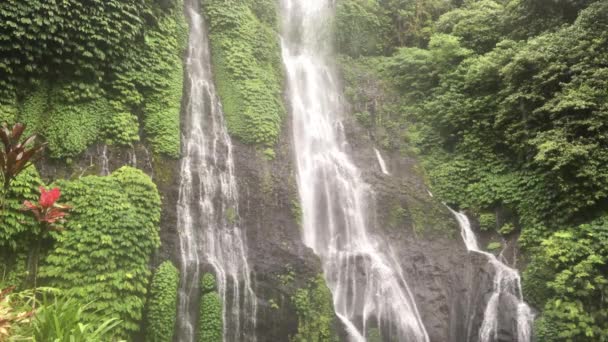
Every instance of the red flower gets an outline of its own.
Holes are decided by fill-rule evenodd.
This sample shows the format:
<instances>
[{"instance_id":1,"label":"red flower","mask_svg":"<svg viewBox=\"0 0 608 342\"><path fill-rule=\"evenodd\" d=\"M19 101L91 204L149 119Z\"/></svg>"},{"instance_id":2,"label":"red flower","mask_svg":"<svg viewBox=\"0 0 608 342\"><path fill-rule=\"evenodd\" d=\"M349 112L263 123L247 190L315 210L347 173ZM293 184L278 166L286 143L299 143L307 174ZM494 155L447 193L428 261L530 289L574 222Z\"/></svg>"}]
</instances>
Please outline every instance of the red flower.
<instances>
[{"instance_id":1,"label":"red flower","mask_svg":"<svg viewBox=\"0 0 608 342\"><path fill-rule=\"evenodd\" d=\"M61 195L60 189L59 188L55 188L49 191L43 188L45 187L40 187L39 189L41 193L39 204L44 208L51 208L59 198Z\"/></svg>"},{"instance_id":2,"label":"red flower","mask_svg":"<svg viewBox=\"0 0 608 342\"><path fill-rule=\"evenodd\" d=\"M43 187L39 187L41 194L38 203L33 203L29 201L24 201L24 206L23 210L30 211L32 212L38 222L49 224L51 230L59 230L59 227L52 226L57 223L61 223L67 215L67 210L71 209L69 206L56 203L60 197L61 193L59 188L55 188L49 191L48 191Z\"/></svg>"}]
</instances>

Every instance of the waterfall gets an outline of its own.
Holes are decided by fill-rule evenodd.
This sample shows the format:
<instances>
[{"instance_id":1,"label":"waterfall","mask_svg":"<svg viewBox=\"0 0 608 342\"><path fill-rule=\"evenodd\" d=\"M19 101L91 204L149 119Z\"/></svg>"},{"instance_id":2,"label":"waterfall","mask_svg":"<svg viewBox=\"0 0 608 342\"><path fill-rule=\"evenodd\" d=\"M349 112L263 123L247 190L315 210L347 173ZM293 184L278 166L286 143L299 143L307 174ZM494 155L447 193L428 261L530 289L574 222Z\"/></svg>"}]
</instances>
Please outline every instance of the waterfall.
<instances>
[{"instance_id":1,"label":"waterfall","mask_svg":"<svg viewBox=\"0 0 608 342\"><path fill-rule=\"evenodd\" d=\"M188 95L183 124L182 151L179 197L177 205L177 228L179 232L181 278L180 282L178 308L177 342L195 342L200 294L200 283L203 270L212 269L216 276L217 288L223 303L223 341L256 341L255 334L257 304L251 281L244 236L239 226L238 207L238 197L231 143L223 117L222 109L212 80L208 36L198 0L186 0L185 9L190 24L189 47L186 64Z\"/></svg>"},{"instance_id":2,"label":"waterfall","mask_svg":"<svg viewBox=\"0 0 608 342\"><path fill-rule=\"evenodd\" d=\"M133 167L137 167L137 157L135 147L134 145L128 153L129 165Z\"/></svg>"},{"instance_id":3,"label":"waterfall","mask_svg":"<svg viewBox=\"0 0 608 342\"><path fill-rule=\"evenodd\" d=\"M532 335L532 325L534 318L532 311L528 305L524 302L522 293L521 280L518 272L499 260L495 255L480 250L475 234L472 229L469 219L465 214L455 211L448 207L448 208L457 219L461 229L461 235L467 248L471 252L478 253L484 255L494 271L493 286L492 294L486 305L478 338L479 342L496 342L501 326L499 311L511 308L514 312L516 318L517 342L530 342ZM508 306L500 305L505 302Z\"/></svg>"},{"instance_id":4,"label":"waterfall","mask_svg":"<svg viewBox=\"0 0 608 342\"><path fill-rule=\"evenodd\" d=\"M388 175L390 175L390 173L387 168L386 164L380 152L377 148L374 148L375 153L378 160L379 165L383 174Z\"/></svg>"},{"instance_id":5,"label":"waterfall","mask_svg":"<svg viewBox=\"0 0 608 342\"><path fill-rule=\"evenodd\" d=\"M333 15L333 0L282 0L283 23L282 42L282 53L287 75L289 97L293 114L293 130L299 190L303 211L303 241L321 258L327 283L332 292L336 313L345 326L352 341L366 341L369 329L379 328L384 341L428 342L429 339L399 264L388 243L373 233L373 194L344 149L347 144L340 119L343 109L336 75L331 65L330 25Z\"/></svg>"},{"instance_id":6,"label":"waterfall","mask_svg":"<svg viewBox=\"0 0 608 342\"><path fill-rule=\"evenodd\" d=\"M100 175L103 176L107 176L110 174L109 165L109 159L107 155L107 149L108 151L107 145L104 144L101 151L100 158L100 165L101 163L100 171Z\"/></svg>"}]
</instances>

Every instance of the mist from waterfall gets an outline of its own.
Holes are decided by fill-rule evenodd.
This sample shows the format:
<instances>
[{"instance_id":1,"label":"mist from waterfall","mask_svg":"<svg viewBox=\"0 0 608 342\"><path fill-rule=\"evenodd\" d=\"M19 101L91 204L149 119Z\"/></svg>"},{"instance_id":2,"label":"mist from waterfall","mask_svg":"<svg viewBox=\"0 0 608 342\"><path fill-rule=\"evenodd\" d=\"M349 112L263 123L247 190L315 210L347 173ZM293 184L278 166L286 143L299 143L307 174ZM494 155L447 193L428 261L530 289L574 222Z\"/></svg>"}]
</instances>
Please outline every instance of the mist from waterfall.
<instances>
[{"instance_id":1,"label":"mist from waterfall","mask_svg":"<svg viewBox=\"0 0 608 342\"><path fill-rule=\"evenodd\" d=\"M293 130L299 189L303 211L303 241L321 258L327 283L332 292L334 306L352 341L366 341L370 329L379 328L385 341L429 342L428 336L400 266L387 241L374 234L374 202L372 190L363 180L359 171L347 154L347 143L340 117L343 112L337 76L332 65L331 21L333 17L334 0L282 0L282 51L288 82L288 94L293 116Z\"/></svg>"},{"instance_id":2,"label":"mist from waterfall","mask_svg":"<svg viewBox=\"0 0 608 342\"><path fill-rule=\"evenodd\" d=\"M466 246L470 252L481 254L485 256L494 271L493 278L493 286L492 293L487 303L484 311L482 324L476 337L478 342L493 342L498 340L500 329L517 330L517 340L513 342L530 342L532 338L532 325L534 318L532 311L528 305L524 302L523 297L521 283L521 279L518 271L508 266L492 254L481 250L468 218L465 214L455 211L448 207L448 208L457 219L461 229L461 235ZM516 327L509 326L511 322L501 322L500 317L500 310L513 310L516 320ZM469 332L469 340L472 340L472 335L476 332Z\"/></svg>"},{"instance_id":3,"label":"mist from waterfall","mask_svg":"<svg viewBox=\"0 0 608 342\"><path fill-rule=\"evenodd\" d=\"M208 35L198 0L186 0L185 9L190 24L189 47L186 63L187 100L183 123L182 152L179 195L177 209L180 252L180 265L181 275L179 291L177 326L177 342L195 342L197 335L197 321L199 309L201 277L204 271L213 271L217 281L217 288L223 303L223 341L255 341L257 302L252 288L251 273L248 263L244 236L239 226L237 185L234 173L232 146L223 117L222 109L213 82L211 70Z\"/></svg>"}]
</instances>

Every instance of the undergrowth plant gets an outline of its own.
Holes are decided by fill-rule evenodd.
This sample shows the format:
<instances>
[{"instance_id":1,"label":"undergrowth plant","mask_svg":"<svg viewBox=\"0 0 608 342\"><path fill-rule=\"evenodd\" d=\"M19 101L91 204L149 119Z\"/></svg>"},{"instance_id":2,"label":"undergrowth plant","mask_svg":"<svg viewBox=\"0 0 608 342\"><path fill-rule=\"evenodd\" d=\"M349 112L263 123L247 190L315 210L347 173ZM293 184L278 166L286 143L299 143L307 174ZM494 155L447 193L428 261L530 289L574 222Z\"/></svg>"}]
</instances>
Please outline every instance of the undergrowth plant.
<instances>
[{"instance_id":1,"label":"undergrowth plant","mask_svg":"<svg viewBox=\"0 0 608 342\"><path fill-rule=\"evenodd\" d=\"M151 342L172 342L175 330L175 326L177 311L177 301L179 282L179 272L170 261L164 261L158 268L155 273L151 284L148 305L147 303L146 326L146 341Z\"/></svg>"},{"instance_id":2,"label":"undergrowth plant","mask_svg":"<svg viewBox=\"0 0 608 342\"><path fill-rule=\"evenodd\" d=\"M56 183L61 187L66 202L73 207L69 221L65 225L65 232L54 233L55 247L45 259L40 270L40 277L48 284L64 290L71 296L83 303L90 303L91 312L84 312L85 323L102 316L118 317L123 323L115 328L116 336L127 337L132 333L138 331L146 296L150 273L148 266L150 256L159 245L160 197L155 185L148 176L141 171L130 167L122 167L107 177L89 176L72 181L62 180Z\"/></svg>"},{"instance_id":3,"label":"undergrowth plant","mask_svg":"<svg viewBox=\"0 0 608 342\"><path fill-rule=\"evenodd\" d=\"M202 276L201 284L202 298L201 296L200 310L199 327L198 342L219 342L223 341L223 327L222 304L222 300L216 288L216 279L212 274L207 273Z\"/></svg>"}]
</instances>

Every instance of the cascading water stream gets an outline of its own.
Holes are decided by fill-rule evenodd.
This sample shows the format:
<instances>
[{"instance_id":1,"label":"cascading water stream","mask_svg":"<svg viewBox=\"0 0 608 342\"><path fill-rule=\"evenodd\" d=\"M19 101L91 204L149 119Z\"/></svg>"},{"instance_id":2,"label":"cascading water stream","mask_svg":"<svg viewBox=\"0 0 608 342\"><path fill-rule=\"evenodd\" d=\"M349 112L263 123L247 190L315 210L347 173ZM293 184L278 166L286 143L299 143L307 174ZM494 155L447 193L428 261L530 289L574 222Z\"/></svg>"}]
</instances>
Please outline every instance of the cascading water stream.
<instances>
[{"instance_id":1,"label":"cascading water stream","mask_svg":"<svg viewBox=\"0 0 608 342\"><path fill-rule=\"evenodd\" d=\"M380 152L377 148L374 148L375 153L378 160L379 165L383 174L388 175L390 175L390 172L389 172L385 162Z\"/></svg>"},{"instance_id":2,"label":"cascading water stream","mask_svg":"<svg viewBox=\"0 0 608 342\"><path fill-rule=\"evenodd\" d=\"M257 303L252 287L244 238L238 224L238 197L232 152L232 145L224 122L222 110L212 79L208 38L198 0L186 0L185 9L190 24L189 49L186 62L189 91L183 124L182 153L179 195L177 209L180 250L180 263L181 275L178 307L177 340L181 342L192 342L196 340L197 315L200 296L200 286L202 271L210 267L215 273L218 291L222 299L224 324L223 341L256 341L255 334Z\"/></svg>"},{"instance_id":3,"label":"cascading water stream","mask_svg":"<svg viewBox=\"0 0 608 342\"><path fill-rule=\"evenodd\" d=\"M362 180L360 172L350 159L345 150L346 141L340 119L343 110L336 75L329 62L331 53L330 24L333 14L333 0L282 0L283 21L282 52L287 73L289 96L293 113L293 129L299 188L303 211L303 237L305 244L313 249L322 261L327 282L332 292L336 313L346 327L351 341L365 341L370 328L379 328L384 341L429 342L428 336L400 267L388 244L367 229L374 222L370 218L374 206L373 195L368 185Z\"/></svg>"},{"instance_id":4,"label":"cascading water stream","mask_svg":"<svg viewBox=\"0 0 608 342\"><path fill-rule=\"evenodd\" d=\"M107 155L107 149L108 151L107 145L104 144L101 151L100 156L100 175L103 176L107 176L110 174L109 165L109 159Z\"/></svg>"},{"instance_id":5,"label":"cascading water stream","mask_svg":"<svg viewBox=\"0 0 608 342\"><path fill-rule=\"evenodd\" d=\"M482 254L488 259L488 262L494 270L493 281L493 290L490 298L487 303L484 311L483 320L478 336L478 342L493 342L497 340L501 328L500 315L500 310L506 310L500 303L506 303L514 312L516 318L517 342L530 342L532 335L532 325L534 318L532 311L528 305L524 302L521 287L521 281L518 271L501 262L495 255L483 251L479 248L476 236L471 227L470 221L465 214L455 211L448 207L449 209L457 219L461 229L461 234L467 248L471 252Z\"/></svg>"}]
</instances>

